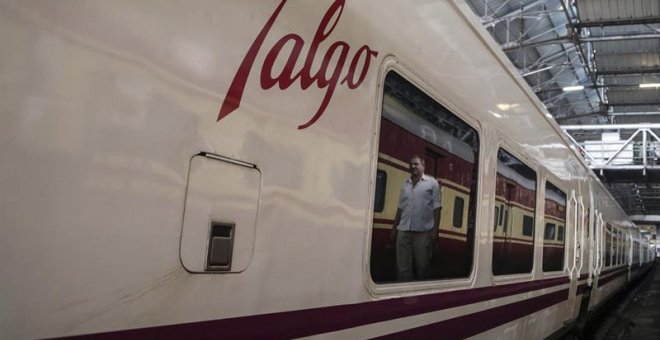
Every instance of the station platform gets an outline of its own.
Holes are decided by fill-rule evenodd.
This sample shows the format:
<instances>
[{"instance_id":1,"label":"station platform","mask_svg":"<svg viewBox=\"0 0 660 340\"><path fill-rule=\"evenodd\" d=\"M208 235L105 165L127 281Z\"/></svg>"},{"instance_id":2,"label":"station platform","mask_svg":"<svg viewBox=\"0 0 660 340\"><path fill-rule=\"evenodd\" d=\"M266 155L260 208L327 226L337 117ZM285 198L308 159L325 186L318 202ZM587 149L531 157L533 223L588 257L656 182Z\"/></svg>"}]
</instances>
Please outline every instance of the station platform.
<instances>
[{"instance_id":1,"label":"station platform","mask_svg":"<svg viewBox=\"0 0 660 340\"><path fill-rule=\"evenodd\" d=\"M618 298L605 314L598 320L589 325L585 331L583 339L615 339L619 340L628 339L660 339L660 262L656 261L654 267L638 284Z\"/></svg>"}]
</instances>

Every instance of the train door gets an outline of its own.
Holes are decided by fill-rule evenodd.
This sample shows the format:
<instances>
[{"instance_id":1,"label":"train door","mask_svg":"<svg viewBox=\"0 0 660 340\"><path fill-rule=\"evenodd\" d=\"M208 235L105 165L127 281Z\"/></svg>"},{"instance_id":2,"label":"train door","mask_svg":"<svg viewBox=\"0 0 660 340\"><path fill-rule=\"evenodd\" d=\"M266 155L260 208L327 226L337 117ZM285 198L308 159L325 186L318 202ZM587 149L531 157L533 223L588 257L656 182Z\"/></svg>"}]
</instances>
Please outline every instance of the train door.
<instances>
[{"instance_id":1,"label":"train door","mask_svg":"<svg viewBox=\"0 0 660 340\"><path fill-rule=\"evenodd\" d=\"M427 150L425 154L425 173L439 180L440 180L441 176L438 165L438 161L439 155L431 150Z\"/></svg>"},{"instance_id":2,"label":"train door","mask_svg":"<svg viewBox=\"0 0 660 340\"><path fill-rule=\"evenodd\" d=\"M575 266L574 275L571 280L571 288L575 287L575 301L573 305L573 313L570 313L575 317L579 317L583 313L587 311L583 308L587 308L589 299L585 300L586 296L582 296L582 293L587 284L588 272L584 276L583 272L587 259L589 246L586 240L587 235L589 214L587 206L584 205L585 198L581 194L577 201L577 217L575 229L576 232L574 246L575 244Z\"/></svg>"},{"instance_id":3,"label":"train door","mask_svg":"<svg viewBox=\"0 0 660 340\"><path fill-rule=\"evenodd\" d=\"M578 263L580 256L580 241L579 243L581 213L580 210L579 200L574 190L568 203L568 215L566 228L566 232L569 240L568 247L570 250L567 266L570 282L568 300L568 312L566 316L566 320L570 320L574 318L575 308L577 302L576 298L577 286L579 275Z\"/></svg>"}]
</instances>

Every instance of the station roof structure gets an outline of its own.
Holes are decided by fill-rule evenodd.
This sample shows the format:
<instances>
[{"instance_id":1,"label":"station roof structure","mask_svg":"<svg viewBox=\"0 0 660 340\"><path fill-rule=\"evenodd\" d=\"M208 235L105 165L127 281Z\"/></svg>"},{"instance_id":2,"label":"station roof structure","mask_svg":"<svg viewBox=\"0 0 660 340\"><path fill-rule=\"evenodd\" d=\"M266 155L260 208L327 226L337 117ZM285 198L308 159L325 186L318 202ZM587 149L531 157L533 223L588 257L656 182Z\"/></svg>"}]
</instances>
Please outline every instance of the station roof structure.
<instances>
[{"instance_id":1,"label":"station roof structure","mask_svg":"<svg viewBox=\"0 0 660 340\"><path fill-rule=\"evenodd\" d=\"M587 162L609 188L626 212L639 222L660 224L660 115L660 0L466 0L476 15L553 117L564 129L584 156Z\"/></svg>"}]
</instances>

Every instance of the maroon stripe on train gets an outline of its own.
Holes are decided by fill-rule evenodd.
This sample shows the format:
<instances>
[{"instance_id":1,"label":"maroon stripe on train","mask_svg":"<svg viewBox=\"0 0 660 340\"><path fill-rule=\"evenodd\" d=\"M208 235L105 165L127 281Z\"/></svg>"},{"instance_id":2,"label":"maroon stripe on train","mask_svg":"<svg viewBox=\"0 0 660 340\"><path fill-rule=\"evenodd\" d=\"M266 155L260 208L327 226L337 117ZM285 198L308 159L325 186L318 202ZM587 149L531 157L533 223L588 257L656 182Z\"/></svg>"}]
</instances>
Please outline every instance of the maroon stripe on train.
<instances>
[{"instance_id":1,"label":"maroon stripe on train","mask_svg":"<svg viewBox=\"0 0 660 340\"><path fill-rule=\"evenodd\" d=\"M618 269L608 271L604 273L601 273L600 276L601 279L605 277L609 277L611 275L615 275L619 274L623 272L627 272L627 267L622 267L624 268L616 268Z\"/></svg>"},{"instance_id":2,"label":"maroon stripe on train","mask_svg":"<svg viewBox=\"0 0 660 340\"><path fill-rule=\"evenodd\" d=\"M448 183L438 183L442 186L444 186L452 189L466 195L469 195L470 193L469 191L463 188L459 187L454 184L450 182ZM399 169L407 172L411 171L409 169L402 166L401 165L385 159L383 158L378 158L379 163L383 163Z\"/></svg>"},{"instance_id":3,"label":"maroon stripe on train","mask_svg":"<svg viewBox=\"0 0 660 340\"><path fill-rule=\"evenodd\" d=\"M604 286L608 283L620 277L625 274L627 274L627 271L622 271L617 273L616 273L606 277L599 280L599 286Z\"/></svg>"},{"instance_id":4,"label":"maroon stripe on train","mask_svg":"<svg viewBox=\"0 0 660 340\"><path fill-rule=\"evenodd\" d=\"M439 232L441 234L453 235L455 236L466 237L466 235L467 234L458 232L445 230L446 229L440 229ZM392 225L394 222L394 220L386 219L380 219L374 218L372 223L387 224Z\"/></svg>"},{"instance_id":5,"label":"maroon stripe on train","mask_svg":"<svg viewBox=\"0 0 660 340\"><path fill-rule=\"evenodd\" d=\"M377 339L398 339L402 338L417 339L461 339L476 335L493 328L559 303L567 299L568 295L568 289L564 289L559 291L533 298L467 315L395 333Z\"/></svg>"},{"instance_id":6,"label":"maroon stripe on train","mask_svg":"<svg viewBox=\"0 0 660 340\"><path fill-rule=\"evenodd\" d=\"M431 163L426 169L428 174L437 177L443 178L467 188L471 188L472 177L463 175L472 173L474 164L412 133L399 126L393 122L383 117L381 120L381 127L379 143L379 151L384 154L407 163L410 157L415 154L424 157L428 151L435 153L437 157L432 157L437 159L436 170Z\"/></svg>"},{"instance_id":7,"label":"maroon stripe on train","mask_svg":"<svg viewBox=\"0 0 660 340\"><path fill-rule=\"evenodd\" d=\"M440 234L454 235L452 236L466 237L466 235L467 234L463 233L452 231L441 229L439 231Z\"/></svg>"},{"instance_id":8,"label":"maroon stripe on train","mask_svg":"<svg viewBox=\"0 0 660 340\"><path fill-rule=\"evenodd\" d=\"M587 285L586 281L585 283L581 284L578 286L576 291L576 295L581 295L583 293L587 286Z\"/></svg>"},{"instance_id":9,"label":"maroon stripe on train","mask_svg":"<svg viewBox=\"0 0 660 340\"><path fill-rule=\"evenodd\" d=\"M494 236L493 238L498 240L513 241L523 242L530 245L533 244L533 240L529 240L525 239L515 238L511 237L507 238L499 236Z\"/></svg>"},{"instance_id":10,"label":"maroon stripe on train","mask_svg":"<svg viewBox=\"0 0 660 340\"><path fill-rule=\"evenodd\" d=\"M589 273L585 273L585 274L580 275L578 279L578 281L580 281L588 278L589 277Z\"/></svg>"},{"instance_id":11,"label":"maroon stripe on train","mask_svg":"<svg viewBox=\"0 0 660 340\"><path fill-rule=\"evenodd\" d=\"M611 268L607 270L601 272L600 275L601 277L610 273L615 272L626 268L624 267L614 267L616 268Z\"/></svg>"},{"instance_id":12,"label":"maroon stripe on train","mask_svg":"<svg viewBox=\"0 0 660 340\"><path fill-rule=\"evenodd\" d=\"M386 224L392 225L394 221L395 220L385 219L374 218L373 221L373 223Z\"/></svg>"},{"instance_id":13,"label":"maroon stripe on train","mask_svg":"<svg viewBox=\"0 0 660 340\"><path fill-rule=\"evenodd\" d=\"M248 316L217 320L188 323L118 331L80 336L81 338L90 337L97 339L124 339L129 338L140 339L147 338L170 339L192 338L199 339L233 338L252 339L278 339L302 337L360 326L388 320L411 316L528 292L552 287L568 283L568 277L559 277L550 279L457 291L389 299L379 301L317 308Z\"/></svg>"}]
</instances>

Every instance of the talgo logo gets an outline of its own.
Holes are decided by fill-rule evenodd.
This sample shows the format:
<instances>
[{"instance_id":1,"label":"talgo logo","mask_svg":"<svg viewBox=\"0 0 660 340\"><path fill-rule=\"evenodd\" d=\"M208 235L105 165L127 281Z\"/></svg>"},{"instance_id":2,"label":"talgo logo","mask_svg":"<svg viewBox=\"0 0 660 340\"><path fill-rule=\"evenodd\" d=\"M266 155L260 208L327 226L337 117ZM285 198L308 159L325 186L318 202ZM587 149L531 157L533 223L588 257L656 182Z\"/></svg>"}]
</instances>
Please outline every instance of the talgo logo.
<instances>
[{"instance_id":1,"label":"talgo logo","mask_svg":"<svg viewBox=\"0 0 660 340\"><path fill-rule=\"evenodd\" d=\"M306 41L300 36L294 33L286 34L275 43L268 52L261 68L260 83L262 89L267 90L276 85L281 89L286 89L298 81L304 91L314 84L320 89L325 89L325 95L315 115L308 121L297 128L304 129L314 124L322 115L326 109L338 85L345 85L350 89L354 89L360 86L366 76L372 58L378 57L378 52L365 45L358 48L352 56L348 69L344 72L351 49L350 45L344 41L336 41L331 44L325 53L319 70L312 75L311 68L319 47L332 33L340 19L345 5L345 0L336 0L331 5L320 22L312 40L303 65L300 70L293 70L300 56ZM230 114L240 106L246 82L265 39L285 4L288 0L282 0L250 47L234 77L226 95L218 116L218 121ZM273 75L273 65L283 49L288 44L294 44L284 67L278 75ZM331 65L331 59L338 54L335 63Z\"/></svg>"}]
</instances>

